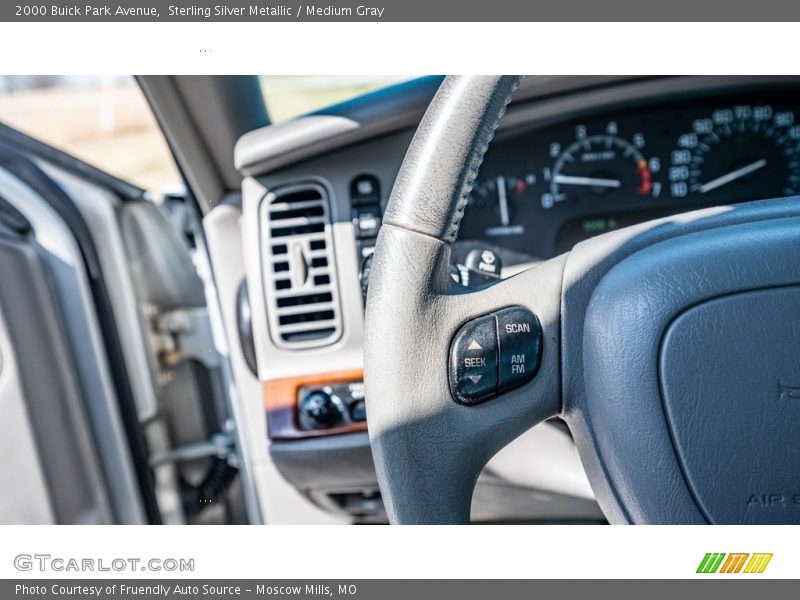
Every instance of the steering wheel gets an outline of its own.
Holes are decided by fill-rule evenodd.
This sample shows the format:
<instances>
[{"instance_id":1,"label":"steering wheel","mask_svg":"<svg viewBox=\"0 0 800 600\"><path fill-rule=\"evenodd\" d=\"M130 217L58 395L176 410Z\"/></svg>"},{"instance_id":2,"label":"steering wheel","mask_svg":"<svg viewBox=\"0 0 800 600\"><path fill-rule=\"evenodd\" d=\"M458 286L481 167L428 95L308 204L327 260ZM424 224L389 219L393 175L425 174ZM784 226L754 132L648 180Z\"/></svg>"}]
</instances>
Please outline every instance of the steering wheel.
<instances>
[{"instance_id":1,"label":"steering wheel","mask_svg":"<svg viewBox=\"0 0 800 600\"><path fill-rule=\"evenodd\" d=\"M800 523L800 203L796 197L707 209L633 226L581 242L573 250L492 285L467 289L450 278L449 254L482 158L520 77L447 77L419 126L394 185L375 251L365 321L365 380L370 441L384 501L392 523L467 523L474 485L483 466L498 450L538 422L558 415L567 422L601 508L612 523Z\"/></svg>"}]
</instances>

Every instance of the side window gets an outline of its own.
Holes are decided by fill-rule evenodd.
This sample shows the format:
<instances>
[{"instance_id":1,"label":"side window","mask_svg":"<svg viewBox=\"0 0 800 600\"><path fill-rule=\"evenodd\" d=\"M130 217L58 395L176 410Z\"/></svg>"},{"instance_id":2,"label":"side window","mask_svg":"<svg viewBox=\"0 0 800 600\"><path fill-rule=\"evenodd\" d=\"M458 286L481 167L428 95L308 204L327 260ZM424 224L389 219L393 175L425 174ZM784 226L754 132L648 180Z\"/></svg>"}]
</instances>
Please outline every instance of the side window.
<instances>
[{"instance_id":1,"label":"side window","mask_svg":"<svg viewBox=\"0 0 800 600\"><path fill-rule=\"evenodd\" d=\"M141 91L133 78L125 76L0 76L0 121L122 179L158 194L163 188L180 182L180 176L162 133Z\"/></svg>"}]
</instances>

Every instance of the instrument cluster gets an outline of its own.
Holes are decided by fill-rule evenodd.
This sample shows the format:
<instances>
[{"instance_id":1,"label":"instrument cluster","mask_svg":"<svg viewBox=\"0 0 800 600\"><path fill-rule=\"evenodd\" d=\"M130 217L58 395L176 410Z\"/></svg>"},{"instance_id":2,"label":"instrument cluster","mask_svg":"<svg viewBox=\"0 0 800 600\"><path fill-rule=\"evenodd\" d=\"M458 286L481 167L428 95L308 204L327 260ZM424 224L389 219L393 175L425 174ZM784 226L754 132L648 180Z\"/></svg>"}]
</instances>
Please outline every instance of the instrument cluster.
<instances>
[{"instance_id":1,"label":"instrument cluster","mask_svg":"<svg viewBox=\"0 0 800 600\"><path fill-rule=\"evenodd\" d=\"M800 194L800 96L775 89L771 94L725 96L637 106L550 123L499 138L490 148L469 200L458 238L462 241L483 241L521 256L538 259L553 256L594 235L647 220L709 206Z\"/></svg>"}]
</instances>

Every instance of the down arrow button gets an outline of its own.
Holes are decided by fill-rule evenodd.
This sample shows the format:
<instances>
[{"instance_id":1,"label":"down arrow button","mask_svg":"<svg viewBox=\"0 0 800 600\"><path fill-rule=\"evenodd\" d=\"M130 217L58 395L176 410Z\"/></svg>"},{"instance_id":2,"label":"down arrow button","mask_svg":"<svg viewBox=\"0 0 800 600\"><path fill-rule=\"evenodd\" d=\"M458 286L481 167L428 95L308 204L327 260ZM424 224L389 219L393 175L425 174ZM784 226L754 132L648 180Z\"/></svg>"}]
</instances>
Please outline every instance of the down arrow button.
<instances>
[{"instance_id":1,"label":"down arrow button","mask_svg":"<svg viewBox=\"0 0 800 600\"><path fill-rule=\"evenodd\" d=\"M496 394L498 383L498 354L496 320L494 315L488 315L469 322L460 328L454 339L450 351L450 372L449 376L451 392L456 402L463 405L475 405L488 399Z\"/></svg>"}]
</instances>

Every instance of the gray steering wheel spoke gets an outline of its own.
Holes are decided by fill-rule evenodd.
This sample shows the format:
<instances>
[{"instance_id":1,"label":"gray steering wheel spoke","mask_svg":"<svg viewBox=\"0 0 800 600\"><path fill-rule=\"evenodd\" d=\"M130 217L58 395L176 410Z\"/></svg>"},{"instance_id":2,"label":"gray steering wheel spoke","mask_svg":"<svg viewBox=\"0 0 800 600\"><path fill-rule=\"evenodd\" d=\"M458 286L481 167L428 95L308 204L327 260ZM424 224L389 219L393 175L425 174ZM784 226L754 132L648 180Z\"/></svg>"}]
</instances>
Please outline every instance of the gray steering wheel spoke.
<instances>
[{"instance_id":1,"label":"gray steering wheel spoke","mask_svg":"<svg viewBox=\"0 0 800 600\"><path fill-rule=\"evenodd\" d=\"M365 367L371 442L385 503L393 523L467 523L474 484L484 464L500 449L535 424L560 412L559 353L559 306L563 257L540 265L485 289L471 290L454 282L449 273L449 244L426 235L389 225L382 230L377 248L370 291L366 347L380 352L367 351ZM473 407L456 403L449 384L449 351L455 335L464 324L514 305L533 311L544 330L540 367L532 381Z\"/></svg>"},{"instance_id":2,"label":"gray steering wheel spoke","mask_svg":"<svg viewBox=\"0 0 800 600\"><path fill-rule=\"evenodd\" d=\"M470 290L455 283L450 276L450 244L455 240L468 195L485 152L519 77L450 77L445 80L422 121L394 185L376 248L367 305L365 333L365 378L370 438L378 477L389 516L393 523L468 523L473 488L480 471L493 454L530 427L560 410L559 347L560 284L565 260L557 259L484 289ZM514 306L532 311L542 331L538 372L532 381L471 407L451 388L452 378L463 382L451 372L450 352L455 335L466 323ZM475 378L495 376L500 381L500 351L495 349L497 372L489 361ZM495 327L498 349L501 345L498 315L481 320L482 326ZM493 333L484 331L488 346Z\"/></svg>"}]
</instances>

